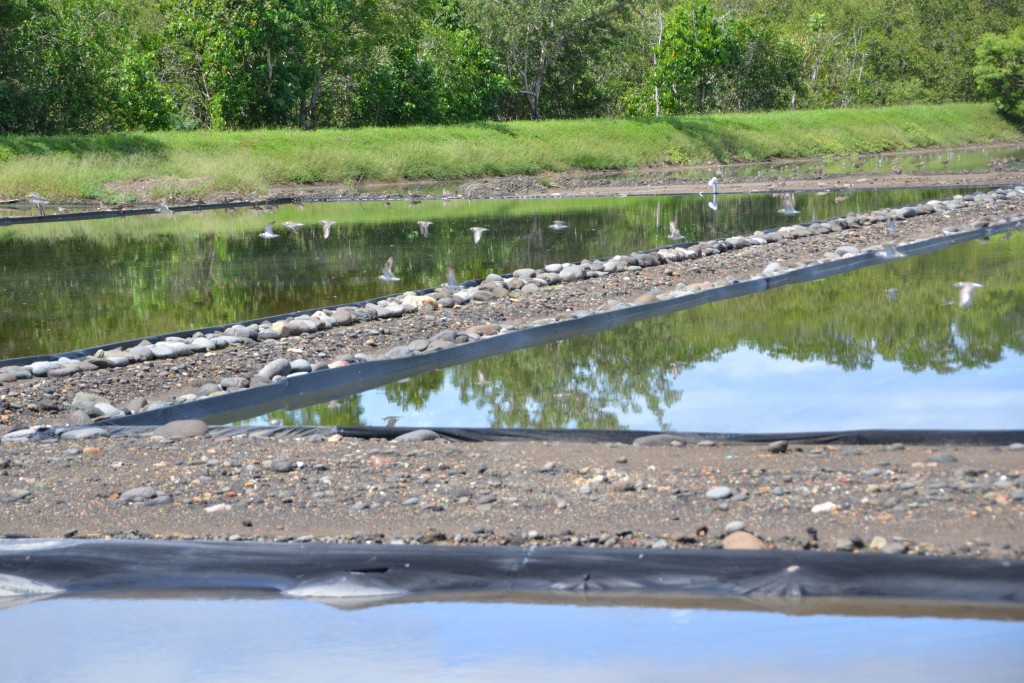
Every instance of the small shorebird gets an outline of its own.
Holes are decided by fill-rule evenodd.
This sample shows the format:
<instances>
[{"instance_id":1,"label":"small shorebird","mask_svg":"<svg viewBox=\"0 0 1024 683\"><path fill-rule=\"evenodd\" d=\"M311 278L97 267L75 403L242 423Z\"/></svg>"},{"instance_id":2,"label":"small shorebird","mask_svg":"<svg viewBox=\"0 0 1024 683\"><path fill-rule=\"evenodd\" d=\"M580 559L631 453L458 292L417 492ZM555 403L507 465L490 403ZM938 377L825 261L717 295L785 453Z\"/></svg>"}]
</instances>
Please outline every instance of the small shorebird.
<instances>
[{"instance_id":1,"label":"small shorebird","mask_svg":"<svg viewBox=\"0 0 1024 683\"><path fill-rule=\"evenodd\" d=\"M887 224L886 229L889 234L893 235L897 235L897 227L896 229L894 214L890 211L887 218Z\"/></svg>"},{"instance_id":2,"label":"small shorebird","mask_svg":"<svg viewBox=\"0 0 1024 683\"><path fill-rule=\"evenodd\" d=\"M326 220L322 220L318 222L323 227L323 238L326 239L330 236L332 226L336 224L336 221Z\"/></svg>"},{"instance_id":3,"label":"small shorebird","mask_svg":"<svg viewBox=\"0 0 1024 683\"><path fill-rule=\"evenodd\" d=\"M450 264L447 267L447 284L449 287L456 288L460 286L456 279L454 268Z\"/></svg>"},{"instance_id":4,"label":"small shorebird","mask_svg":"<svg viewBox=\"0 0 1024 683\"><path fill-rule=\"evenodd\" d=\"M795 198L794 193L790 192L783 193L783 208L778 211L780 213L784 215L796 215L800 213L795 207Z\"/></svg>"},{"instance_id":5,"label":"small shorebird","mask_svg":"<svg viewBox=\"0 0 1024 683\"><path fill-rule=\"evenodd\" d=\"M960 289L959 304L959 308L967 308L973 303L974 289L983 287L982 284L971 282L958 282L953 284Z\"/></svg>"},{"instance_id":6,"label":"small shorebird","mask_svg":"<svg viewBox=\"0 0 1024 683\"><path fill-rule=\"evenodd\" d=\"M669 235L668 235L670 239L682 239L682 236L678 229L677 221L673 220L670 220L669 225Z\"/></svg>"},{"instance_id":7,"label":"small shorebird","mask_svg":"<svg viewBox=\"0 0 1024 683\"><path fill-rule=\"evenodd\" d=\"M155 212L159 214L172 214L173 212L168 205L166 199L160 200L160 204L159 208L155 209Z\"/></svg>"},{"instance_id":8,"label":"small shorebird","mask_svg":"<svg viewBox=\"0 0 1024 683\"><path fill-rule=\"evenodd\" d=\"M885 259L901 258L905 255L898 251L894 242L885 242L880 244L881 250L877 252L879 256Z\"/></svg>"},{"instance_id":9,"label":"small shorebird","mask_svg":"<svg viewBox=\"0 0 1024 683\"><path fill-rule=\"evenodd\" d=\"M480 242L483 232L487 231L489 228L473 226L469 230L473 232L473 238L475 244Z\"/></svg>"},{"instance_id":10,"label":"small shorebird","mask_svg":"<svg viewBox=\"0 0 1024 683\"><path fill-rule=\"evenodd\" d=\"M275 221L271 221L263 226L263 230L258 236L265 239L270 239L279 237L274 231L273 229Z\"/></svg>"},{"instance_id":11,"label":"small shorebird","mask_svg":"<svg viewBox=\"0 0 1024 683\"><path fill-rule=\"evenodd\" d=\"M557 230L563 230L568 227L567 223L561 220L554 220L549 226L549 228Z\"/></svg>"},{"instance_id":12,"label":"small shorebird","mask_svg":"<svg viewBox=\"0 0 1024 683\"><path fill-rule=\"evenodd\" d=\"M296 234L300 234L298 228L303 227L305 224L288 221L285 221L281 224L287 229Z\"/></svg>"},{"instance_id":13,"label":"small shorebird","mask_svg":"<svg viewBox=\"0 0 1024 683\"><path fill-rule=\"evenodd\" d=\"M431 221L421 220L416 222L418 223L420 233L423 238L427 238L429 235L429 227L433 224Z\"/></svg>"},{"instance_id":14,"label":"small shorebird","mask_svg":"<svg viewBox=\"0 0 1024 683\"><path fill-rule=\"evenodd\" d=\"M399 281L400 279L393 274L393 256L387 259L382 269L382 273L378 278L385 281Z\"/></svg>"},{"instance_id":15,"label":"small shorebird","mask_svg":"<svg viewBox=\"0 0 1024 683\"><path fill-rule=\"evenodd\" d=\"M44 199L37 193L33 192L26 195L27 200L36 207L40 215L46 215L43 206L50 203L50 201Z\"/></svg>"}]
</instances>

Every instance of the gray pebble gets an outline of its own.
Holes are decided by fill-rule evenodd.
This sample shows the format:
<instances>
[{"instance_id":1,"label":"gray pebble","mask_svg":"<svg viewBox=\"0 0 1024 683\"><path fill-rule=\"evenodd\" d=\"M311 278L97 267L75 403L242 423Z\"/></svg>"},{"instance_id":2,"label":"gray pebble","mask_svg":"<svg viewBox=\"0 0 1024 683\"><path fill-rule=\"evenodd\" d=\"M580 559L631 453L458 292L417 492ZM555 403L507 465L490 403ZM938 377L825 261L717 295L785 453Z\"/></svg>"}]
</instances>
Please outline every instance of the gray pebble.
<instances>
[{"instance_id":1,"label":"gray pebble","mask_svg":"<svg viewBox=\"0 0 1024 683\"><path fill-rule=\"evenodd\" d=\"M732 490L726 486L710 488L705 494L706 497L713 500L726 499L733 495Z\"/></svg>"},{"instance_id":2,"label":"gray pebble","mask_svg":"<svg viewBox=\"0 0 1024 683\"><path fill-rule=\"evenodd\" d=\"M15 489L8 493L0 494L0 503L6 503L15 502L27 498L31 492L25 489Z\"/></svg>"},{"instance_id":3,"label":"gray pebble","mask_svg":"<svg viewBox=\"0 0 1024 683\"><path fill-rule=\"evenodd\" d=\"M118 499L119 502L126 504L142 502L158 497L158 492L156 488L151 486L142 486L127 490L121 493Z\"/></svg>"}]
</instances>

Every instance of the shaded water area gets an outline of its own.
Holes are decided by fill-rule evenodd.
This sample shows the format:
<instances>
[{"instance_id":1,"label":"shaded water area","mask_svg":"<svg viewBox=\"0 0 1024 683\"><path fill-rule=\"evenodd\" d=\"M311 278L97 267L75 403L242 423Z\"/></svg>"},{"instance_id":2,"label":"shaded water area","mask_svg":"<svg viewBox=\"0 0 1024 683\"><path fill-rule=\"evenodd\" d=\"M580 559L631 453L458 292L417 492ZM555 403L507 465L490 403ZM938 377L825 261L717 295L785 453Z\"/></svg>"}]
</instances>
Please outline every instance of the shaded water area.
<instances>
[{"instance_id":1,"label":"shaded water area","mask_svg":"<svg viewBox=\"0 0 1024 683\"><path fill-rule=\"evenodd\" d=\"M248 424L383 426L393 416L400 427L459 427L640 430L750 433L864 429L1014 429L1024 427L1024 304L1024 235L1018 232L911 258L898 259L831 278L714 303L586 337L576 338L420 375L358 395L292 411L281 411L250 420ZM972 305L963 309L956 304L958 281L981 282Z\"/></svg>"},{"instance_id":2,"label":"shaded water area","mask_svg":"<svg viewBox=\"0 0 1024 683\"><path fill-rule=\"evenodd\" d=\"M244 209L12 226L0 230L0 358L52 352L362 300L443 284L450 264L461 282L524 267L606 256L678 242L727 236L948 196L948 189L849 192L841 204L833 194L804 193L796 197L797 216L780 215L781 199L764 194L720 195L716 198L688 196L539 200L434 200L419 202L350 202L283 205L271 214ZM398 283L380 280L381 265L392 256ZM271 219L277 221L277 239L259 239L262 226ZM669 240L668 221L677 220L682 239ZM327 238L317 222L323 219L338 221ZM304 223L296 235L281 226L284 221ZM469 228L487 227L477 245ZM416 223L433 221L425 239ZM569 226L559 231L548 227L558 219Z\"/></svg>"},{"instance_id":3,"label":"shaded water area","mask_svg":"<svg viewBox=\"0 0 1024 683\"><path fill-rule=\"evenodd\" d=\"M5 642L4 679L13 683L114 680L251 682L270 681L549 681L568 682L716 680L745 680L755 675L762 681L827 680L833 681L898 680L908 683L972 679L983 668L986 682L1018 681L1024 661L1024 623L1017 617L997 619L814 613L800 615L760 611L755 603L724 610L663 600L662 607L606 604L586 599L560 604L493 602L418 602L378 605L361 609L243 594L219 598L212 592L206 595L122 596L130 599L61 598L0 610L0 630ZM789 603L807 609L808 601Z\"/></svg>"}]
</instances>

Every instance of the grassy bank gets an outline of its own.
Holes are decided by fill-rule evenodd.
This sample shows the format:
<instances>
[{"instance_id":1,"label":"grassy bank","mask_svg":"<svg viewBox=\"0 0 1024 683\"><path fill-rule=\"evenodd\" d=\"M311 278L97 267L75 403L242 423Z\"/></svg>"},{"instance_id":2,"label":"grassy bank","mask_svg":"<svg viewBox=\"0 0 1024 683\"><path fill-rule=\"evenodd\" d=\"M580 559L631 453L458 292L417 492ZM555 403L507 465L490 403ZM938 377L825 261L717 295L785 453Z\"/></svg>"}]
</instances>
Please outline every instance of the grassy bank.
<instances>
[{"instance_id":1,"label":"grassy bank","mask_svg":"<svg viewBox=\"0 0 1024 683\"><path fill-rule=\"evenodd\" d=\"M988 104L952 104L868 109L804 111L641 119L597 119L566 121L483 123L454 126L305 131L285 130L128 133L104 136L0 137L0 197L19 197L33 191L63 201L79 198L122 200L160 196L202 197L220 193L261 193L275 185L298 183L350 183L355 180L454 179L496 175L533 174L571 169L633 168L653 164L691 164L893 151L918 147L953 146L1024 139L1024 133L996 114Z\"/></svg>"}]
</instances>

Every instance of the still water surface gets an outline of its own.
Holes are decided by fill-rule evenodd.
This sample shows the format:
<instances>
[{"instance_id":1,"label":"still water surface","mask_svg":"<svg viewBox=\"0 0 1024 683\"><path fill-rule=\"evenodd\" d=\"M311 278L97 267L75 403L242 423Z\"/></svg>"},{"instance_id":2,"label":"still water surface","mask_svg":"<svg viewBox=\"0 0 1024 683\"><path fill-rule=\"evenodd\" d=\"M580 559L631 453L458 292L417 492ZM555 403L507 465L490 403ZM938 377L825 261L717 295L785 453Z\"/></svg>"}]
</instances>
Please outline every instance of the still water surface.
<instances>
[{"instance_id":1,"label":"still water surface","mask_svg":"<svg viewBox=\"0 0 1024 683\"><path fill-rule=\"evenodd\" d=\"M384 426L387 416L399 416L399 427L451 427L617 429L714 432L775 432L876 429L1024 429L1024 234L1012 233L1009 239L971 242L922 256L901 259L834 277L707 305L620 328L428 373L361 394L300 410L273 412L248 423ZM956 281L982 282L970 308L947 303L957 297ZM897 289L893 302L886 294L891 287Z\"/></svg>"},{"instance_id":2,"label":"still water surface","mask_svg":"<svg viewBox=\"0 0 1024 683\"><path fill-rule=\"evenodd\" d=\"M115 600L61 598L0 610L0 635L4 643L3 679L9 683L102 682L111 681L253 683L268 681L536 681L599 683L614 681L756 680L768 682L898 680L903 683L976 680L980 671L987 682L1018 681L1024 662L1024 622L926 617L797 616L768 612L649 607L440 602L393 604L361 609L340 609L312 602L278 599L149 599Z\"/></svg>"},{"instance_id":3,"label":"still water surface","mask_svg":"<svg viewBox=\"0 0 1024 683\"><path fill-rule=\"evenodd\" d=\"M64 351L117 341L362 300L443 284L450 264L460 281L486 277L489 273L631 252L670 243L668 223L676 219L684 242L751 232L791 224L948 196L950 189L852 192L838 205L836 193L797 195L798 217L779 214L782 199L764 194L719 195L716 210L708 206L713 198L689 196L538 200L428 201L417 203L349 202L283 206L273 213L259 214L247 209L4 227L0 232L0 358ZM397 283L379 279L382 264L392 256ZM277 220L277 239L259 239L263 224ZM326 239L317 222L323 218L339 222ZM297 235L280 226L285 221L305 223ZM473 242L472 226L488 227L478 245ZM433 221L427 238L420 236L419 220ZM567 230L549 229L555 219L568 223Z\"/></svg>"}]
</instances>

